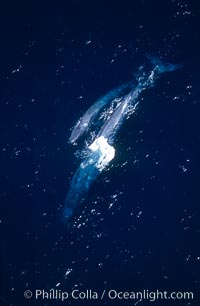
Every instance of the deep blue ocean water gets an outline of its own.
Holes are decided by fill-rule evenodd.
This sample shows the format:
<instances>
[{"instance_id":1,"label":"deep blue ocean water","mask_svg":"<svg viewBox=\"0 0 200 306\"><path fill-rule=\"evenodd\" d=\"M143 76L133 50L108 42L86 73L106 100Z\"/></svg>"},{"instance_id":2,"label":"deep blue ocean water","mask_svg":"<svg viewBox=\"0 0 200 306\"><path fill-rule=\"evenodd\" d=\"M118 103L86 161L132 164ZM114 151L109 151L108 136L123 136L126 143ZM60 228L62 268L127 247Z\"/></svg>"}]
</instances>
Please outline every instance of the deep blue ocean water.
<instances>
[{"instance_id":1,"label":"deep blue ocean water","mask_svg":"<svg viewBox=\"0 0 200 306\"><path fill-rule=\"evenodd\" d=\"M200 111L200 60L200 7L197 1L181 1L177 0L151 1L137 1L97 2L65 1L39 4L31 2L1 7L0 22L1 43L0 54L0 121L1 135L0 152L1 156L0 215L1 242L0 263L0 305L10 306L67 304L72 305L179 305L200 305L200 223L199 195ZM62 223L60 214L71 179L80 162L80 157L75 156L76 149L81 151L82 145L72 146L67 142L73 126L84 112L101 96L122 83L131 80L139 67L144 63L146 54L152 54L168 62L182 64L182 68L170 73L163 74L154 87L144 92L138 109L122 126L115 142L116 156L110 165L98 178L90 189L87 199L82 203L73 220L73 225L69 228ZM76 288L82 291L89 289L99 292L112 289L119 291L141 291L145 289L152 291L193 291L194 300L158 301L154 302L122 300L68 300L26 299L23 294L27 290L48 290L52 288L70 292Z\"/></svg>"}]
</instances>

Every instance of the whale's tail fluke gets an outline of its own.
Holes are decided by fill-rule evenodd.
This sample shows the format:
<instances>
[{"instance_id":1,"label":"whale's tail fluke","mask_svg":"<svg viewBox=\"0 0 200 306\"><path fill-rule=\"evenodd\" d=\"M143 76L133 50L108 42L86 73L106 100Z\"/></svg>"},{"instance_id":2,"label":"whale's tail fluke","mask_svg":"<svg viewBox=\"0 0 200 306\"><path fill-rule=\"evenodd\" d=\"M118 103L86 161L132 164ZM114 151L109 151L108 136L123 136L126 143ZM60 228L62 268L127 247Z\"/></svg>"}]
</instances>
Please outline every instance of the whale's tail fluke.
<instances>
[{"instance_id":1,"label":"whale's tail fluke","mask_svg":"<svg viewBox=\"0 0 200 306\"><path fill-rule=\"evenodd\" d=\"M157 57L155 57L149 54L146 54L147 59L149 60L151 64L154 68L156 70L161 74L161 73L170 72L174 71L183 67L183 65L181 64L172 64L164 61Z\"/></svg>"}]
</instances>

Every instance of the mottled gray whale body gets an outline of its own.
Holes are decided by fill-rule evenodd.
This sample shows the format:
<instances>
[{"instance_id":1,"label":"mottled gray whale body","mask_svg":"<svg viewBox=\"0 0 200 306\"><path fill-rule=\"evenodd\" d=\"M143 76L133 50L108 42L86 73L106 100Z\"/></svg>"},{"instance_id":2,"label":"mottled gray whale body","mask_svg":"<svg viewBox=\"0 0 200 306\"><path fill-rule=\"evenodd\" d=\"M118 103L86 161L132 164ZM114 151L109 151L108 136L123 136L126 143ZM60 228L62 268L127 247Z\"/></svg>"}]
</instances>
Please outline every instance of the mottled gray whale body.
<instances>
[{"instance_id":1,"label":"mottled gray whale body","mask_svg":"<svg viewBox=\"0 0 200 306\"><path fill-rule=\"evenodd\" d=\"M68 223L73 216L79 204L83 202L86 197L90 187L101 172L103 170L107 167L115 155L115 151L113 144L117 133L121 125L135 110L141 99L140 100L141 93L155 85L156 81L161 74L168 71L172 71L181 67L174 65L161 63L159 59L151 59L151 70L147 73L140 70L141 73L137 76L138 85L133 88L133 83L130 82L115 89L95 102L85 113L79 120L73 129L69 141L73 143L90 128L91 123L94 123L93 128L93 134L92 141L89 136L85 141L87 153L82 160L81 164L74 174L71 183L69 191L66 197L65 204L62 210L62 217L64 221ZM105 114L100 116L99 120L94 120L94 119L107 103L111 105L104 110Z\"/></svg>"},{"instance_id":2,"label":"mottled gray whale body","mask_svg":"<svg viewBox=\"0 0 200 306\"><path fill-rule=\"evenodd\" d=\"M106 121L103 126L99 132L97 136L97 138L102 136L107 139L108 139L109 143L111 143L114 136L114 131L116 134L117 130L122 122L123 118L125 115L128 107L129 101L129 96L126 96L120 103L114 111L110 117L109 120Z\"/></svg>"},{"instance_id":3,"label":"mottled gray whale body","mask_svg":"<svg viewBox=\"0 0 200 306\"><path fill-rule=\"evenodd\" d=\"M131 86L133 86L133 82L131 81L118 87L96 101L85 113L79 120L74 127L72 131L71 135L69 139L69 142L73 143L86 132L97 115L104 106L112 102L115 97L119 97L119 96L124 94L126 90L130 89Z\"/></svg>"}]
</instances>

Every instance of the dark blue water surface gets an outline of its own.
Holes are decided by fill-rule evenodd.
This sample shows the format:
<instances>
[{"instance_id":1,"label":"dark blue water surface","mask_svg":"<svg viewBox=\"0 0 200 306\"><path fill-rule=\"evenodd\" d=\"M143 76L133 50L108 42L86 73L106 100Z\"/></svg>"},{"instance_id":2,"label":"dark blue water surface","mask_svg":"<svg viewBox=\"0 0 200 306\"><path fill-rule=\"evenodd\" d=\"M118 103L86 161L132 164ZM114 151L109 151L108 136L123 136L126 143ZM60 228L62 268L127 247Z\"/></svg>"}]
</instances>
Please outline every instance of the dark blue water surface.
<instances>
[{"instance_id":1,"label":"dark blue water surface","mask_svg":"<svg viewBox=\"0 0 200 306\"><path fill-rule=\"evenodd\" d=\"M1 37L0 60L0 127L1 131L0 152L1 156L0 213L1 246L0 255L0 306L45 305L151 305L199 305L200 299L200 204L199 189L200 123L200 5L195 0L131 1L77 1L36 2L30 1L2 6L0 10L0 31ZM124 82L131 80L138 67L144 63L146 54L152 54L168 62L182 64L183 68L161 76L155 87L145 91L137 111L121 128L115 143L116 156L110 165L97 179L69 227L62 223L60 212L70 185L70 181L81 160L73 154L82 149L83 143L75 147L68 143L71 129L82 114L101 96ZM60 300L25 298L23 293L28 289L34 293L36 289L48 291L52 288L70 292L74 289L83 291L90 289L99 293L113 289L120 291L193 291L194 300L159 300L155 302L117 299L81 300L68 299L64 303Z\"/></svg>"}]
</instances>

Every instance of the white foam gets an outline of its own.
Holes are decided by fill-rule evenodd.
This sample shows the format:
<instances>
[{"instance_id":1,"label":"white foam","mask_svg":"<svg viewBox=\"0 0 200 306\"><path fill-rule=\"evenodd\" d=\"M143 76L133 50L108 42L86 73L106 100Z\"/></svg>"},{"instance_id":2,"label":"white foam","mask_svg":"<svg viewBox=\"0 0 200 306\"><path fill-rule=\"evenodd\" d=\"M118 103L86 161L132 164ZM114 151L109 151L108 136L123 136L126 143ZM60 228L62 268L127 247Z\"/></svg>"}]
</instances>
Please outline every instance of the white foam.
<instances>
[{"instance_id":1,"label":"white foam","mask_svg":"<svg viewBox=\"0 0 200 306\"><path fill-rule=\"evenodd\" d=\"M99 136L89 147L89 148L91 151L99 153L99 157L96 163L96 167L101 170L103 170L115 156L115 148L108 144L108 142L106 138L102 136Z\"/></svg>"}]
</instances>

